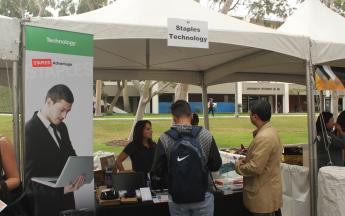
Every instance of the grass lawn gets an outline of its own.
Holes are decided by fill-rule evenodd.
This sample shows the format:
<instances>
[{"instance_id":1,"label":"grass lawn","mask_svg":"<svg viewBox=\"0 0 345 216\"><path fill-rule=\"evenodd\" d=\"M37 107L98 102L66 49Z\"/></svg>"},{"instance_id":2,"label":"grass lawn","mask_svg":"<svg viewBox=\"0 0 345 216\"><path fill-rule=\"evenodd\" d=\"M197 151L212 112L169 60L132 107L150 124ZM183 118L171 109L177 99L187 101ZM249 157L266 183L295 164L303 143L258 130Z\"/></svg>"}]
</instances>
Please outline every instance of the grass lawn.
<instances>
[{"instance_id":1,"label":"grass lawn","mask_svg":"<svg viewBox=\"0 0 345 216\"><path fill-rule=\"evenodd\" d=\"M210 117L210 129L215 138L216 141L219 148L226 147L237 147L241 144L248 146L252 138L251 134L255 128L250 122L248 118L214 118ZM108 151L118 153L122 150L123 147L108 146L104 143L117 139L126 139L131 128L133 120L121 120L111 119L109 120L94 120L94 152L99 151ZM274 127L278 129L282 140L284 144L294 144L307 143L307 116L293 116L285 115L283 116L273 116L271 121ZM161 133L167 130L171 124L171 120L152 120L154 133L154 140L157 141ZM8 116L0 116L0 133L12 139L12 117ZM114 115L113 118L134 118L134 116L130 114L128 115ZM144 117L168 117L171 115L166 115L147 115Z\"/></svg>"},{"instance_id":2,"label":"grass lawn","mask_svg":"<svg viewBox=\"0 0 345 216\"><path fill-rule=\"evenodd\" d=\"M1 135L5 136L11 140L12 140L13 136L12 138L13 133L12 128L12 117L10 116L0 116L0 135Z\"/></svg>"},{"instance_id":3,"label":"grass lawn","mask_svg":"<svg viewBox=\"0 0 345 216\"><path fill-rule=\"evenodd\" d=\"M210 129L215 138L216 141L219 148L226 147L237 147L241 144L248 146L252 138L251 134L255 127L250 122L248 118L214 118L210 117ZM104 143L114 139L126 139L131 128L133 120L116 120L98 121L94 120L94 151L113 151L118 153L123 149L120 147L114 147L106 146ZM287 115L285 116L273 116L272 121L273 126L277 128L284 144L298 144L307 142L307 116L291 116ZM170 120L153 120L152 121L154 133L154 140L157 141L161 133L168 129L171 124ZM132 118L135 116L125 114L127 115L114 115L113 118ZM146 115L145 118L156 117L169 117L169 115Z\"/></svg>"}]
</instances>

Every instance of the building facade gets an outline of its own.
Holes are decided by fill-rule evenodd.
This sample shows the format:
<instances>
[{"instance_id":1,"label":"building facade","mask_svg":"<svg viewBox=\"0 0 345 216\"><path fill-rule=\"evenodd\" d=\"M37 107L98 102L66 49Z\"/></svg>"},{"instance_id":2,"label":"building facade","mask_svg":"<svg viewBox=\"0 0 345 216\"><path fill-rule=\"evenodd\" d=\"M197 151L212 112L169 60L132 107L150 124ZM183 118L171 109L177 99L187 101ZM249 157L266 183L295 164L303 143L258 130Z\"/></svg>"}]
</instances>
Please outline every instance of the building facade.
<instances>
[{"instance_id":1,"label":"building facade","mask_svg":"<svg viewBox=\"0 0 345 216\"><path fill-rule=\"evenodd\" d=\"M272 106L272 113L291 113L306 112L307 108L306 87L302 85L288 83L270 82L239 82L237 88L238 92L237 103L239 108L239 112L248 112L250 102L257 99L263 99L269 101ZM236 83L227 83L208 87L208 98L212 98L217 105L216 108L216 112L221 113L231 113L235 112L235 101ZM146 109L146 113L170 113L169 107L174 100L174 89L170 88L163 94L153 97ZM202 112L202 89L198 86L190 85L188 93L188 99L194 111L198 112ZM127 93L129 97L130 106L132 111L136 109L138 106L140 95L137 89L129 82L128 84ZM116 82L104 82L103 92L108 97L107 101L110 103L117 90ZM325 110L331 110L331 99L330 95L326 90L324 100ZM344 94L340 94L338 110L344 110ZM116 104L118 108L123 109L123 101L121 96ZM316 96L316 110L319 110L318 103L319 105L319 96Z\"/></svg>"}]
</instances>

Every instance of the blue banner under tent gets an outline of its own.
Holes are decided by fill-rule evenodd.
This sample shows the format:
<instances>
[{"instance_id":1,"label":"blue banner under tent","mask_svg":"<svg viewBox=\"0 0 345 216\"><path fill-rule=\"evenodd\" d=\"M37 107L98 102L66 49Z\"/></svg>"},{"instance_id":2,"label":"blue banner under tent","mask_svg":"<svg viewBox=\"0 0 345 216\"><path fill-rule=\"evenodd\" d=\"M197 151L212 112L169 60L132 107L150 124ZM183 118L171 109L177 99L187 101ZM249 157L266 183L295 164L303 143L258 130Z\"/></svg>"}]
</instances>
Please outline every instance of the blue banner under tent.
<instances>
[{"instance_id":1,"label":"blue banner under tent","mask_svg":"<svg viewBox=\"0 0 345 216\"><path fill-rule=\"evenodd\" d=\"M234 103L224 102L216 102L217 105L215 109L215 112L220 113L231 113L235 112L235 105ZM160 102L159 105L159 113L170 113L170 107L172 103L173 102ZM202 102L189 102L189 103L191 106L193 112L201 113L203 109L202 104Z\"/></svg>"}]
</instances>

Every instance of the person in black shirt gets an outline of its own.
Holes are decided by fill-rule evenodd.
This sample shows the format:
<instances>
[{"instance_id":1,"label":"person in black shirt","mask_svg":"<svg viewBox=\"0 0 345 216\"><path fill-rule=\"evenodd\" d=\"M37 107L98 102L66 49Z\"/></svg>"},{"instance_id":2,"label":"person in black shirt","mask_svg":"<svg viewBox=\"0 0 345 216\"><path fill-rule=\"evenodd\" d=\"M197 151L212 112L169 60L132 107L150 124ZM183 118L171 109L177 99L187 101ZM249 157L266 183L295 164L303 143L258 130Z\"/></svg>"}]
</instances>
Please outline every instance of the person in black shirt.
<instances>
[{"instance_id":1,"label":"person in black shirt","mask_svg":"<svg viewBox=\"0 0 345 216\"><path fill-rule=\"evenodd\" d=\"M345 149L345 139L342 137L338 137L334 132L335 127L338 132L344 133L341 128L340 124L335 124L334 121L333 114L329 112L322 112L319 116L317 120L316 125L318 140L317 144L318 164L318 168L325 166L333 165L338 166L343 166L344 164L342 156L342 150Z\"/></svg>"},{"instance_id":2,"label":"person in black shirt","mask_svg":"<svg viewBox=\"0 0 345 216\"><path fill-rule=\"evenodd\" d=\"M129 156L132 162L132 167L133 171L140 172L144 172L145 174L150 172L153 161L155 150L156 143L152 141L152 125L150 121L146 120L142 120L137 122L134 129L133 140L134 141L130 142L118 156L116 160L116 166L119 171L124 171L124 168L122 164L125 159Z\"/></svg>"}]
</instances>

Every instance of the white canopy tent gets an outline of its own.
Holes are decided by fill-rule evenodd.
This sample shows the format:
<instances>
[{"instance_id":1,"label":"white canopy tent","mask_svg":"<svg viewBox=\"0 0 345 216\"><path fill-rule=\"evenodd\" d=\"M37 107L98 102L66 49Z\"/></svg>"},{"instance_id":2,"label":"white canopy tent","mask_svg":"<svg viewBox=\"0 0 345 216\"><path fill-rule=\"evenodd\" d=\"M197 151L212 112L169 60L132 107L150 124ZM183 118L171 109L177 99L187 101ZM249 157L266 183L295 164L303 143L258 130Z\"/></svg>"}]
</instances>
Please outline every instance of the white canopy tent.
<instances>
[{"instance_id":1,"label":"white canopy tent","mask_svg":"<svg viewBox=\"0 0 345 216\"><path fill-rule=\"evenodd\" d=\"M292 16L288 17L286 21L278 30L279 32L291 34L297 33L310 38L311 42L311 60L314 65L321 64L336 66L345 67L345 18L328 8L318 0L307 0L302 3Z\"/></svg>"},{"instance_id":2,"label":"white canopy tent","mask_svg":"<svg viewBox=\"0 0 345 216\"><path fill-rule=\"evenodd\" d=\"M95 79L150 79L171 81L202 85L210 85L232 81L247 80L257 80L286 81L304 84L305 74L301 72L305 65L303 59L308 59L307 50L308 46L307 38L278 33L273 30L248 23L225 15L210 11L192 0L119 0L114 3L103 8L79 15L55 18L34 18L28 25L47 27L93 34L95 39L95 50L94 75ZM167 18L176 18L207 21L210 49L203 49L172 47L167 46Z\"/></svg>"},{"instance_id":3,"label":"white canopy tent","mask_svg":"<svg viewBox=\"0 0 345 216\"><path fill-rule=\"evenodd\" d=\"M302 3L292 16L288 17L286 21L278 30L279 32L291 34L301 34L309 38L310 38L310 65L324 64L332 66L345 67L345 18L325 6L318 0L307 0ZM310 171L311 199L311 215L317 215L317 176L318 172L317 167L317 152L316 145L314 142L316 136L315 125L315 111L314 100L315 92L314 88L315 84L312 79L313 73L311 66L309 76L311 89L308 88L308 108L309 150Z\"/></svg>"},{"instance_id":4,"label":"white canopy tent","mask_svg":"<svg viewBox=\"0 0 345 216\"><path fill-rule=\"evenodd\" d=\"M6 17L0 15L0 28L2 32L0 39L0 59L3 60L9 60L14 61L18 60L19 52L19 41L20 24L18 19Z\"/></svg>"},{"instance_id":5,"label":"white canopy tent","mask_svg":"<svg viewBox=\"0 0 345 216\"><path fill-rule=\"evenodd\" d=\"M20 24L18 19L6 17L0 15L0 30L2 31L0 39L0 84L5 85L9 84L8 83L7 71L11 73L12 67L12 62L18 60L19 53L20 29Z\"/></svg>"},{"instance_id":6,"label":"white canopy tent","mask_svg":"<svg viewBox=\"0 0 345 216\"><path fill-rule=\"evenodd\" d=\"M59 29L93 34L95 40L94 45L95 49L94 60L94 78L103 80L122 79L159 80L179 82L199 85L203 87L204 108L207 110L207 86L222 83L238 81L277 81L307 84L309 102L308 111L311 111L312 102L312 86L309 60L310 56L309 38L301 36L293 36L296 32L289 34L258 26L224 15L210 11L192 0L119 0L109 6L83 14L56 18L33 18L28 25ZM175 18L206 21L208 22L209 49L202 49L175 47L167 47L167 40L168 34L167 23L167 18ZM308 118L308 125L313 124L313 118ZM309 134L309 143L312 143L313 134ZM204 122L208 122L207 111Z\"/></svg>"}]
</instances>

